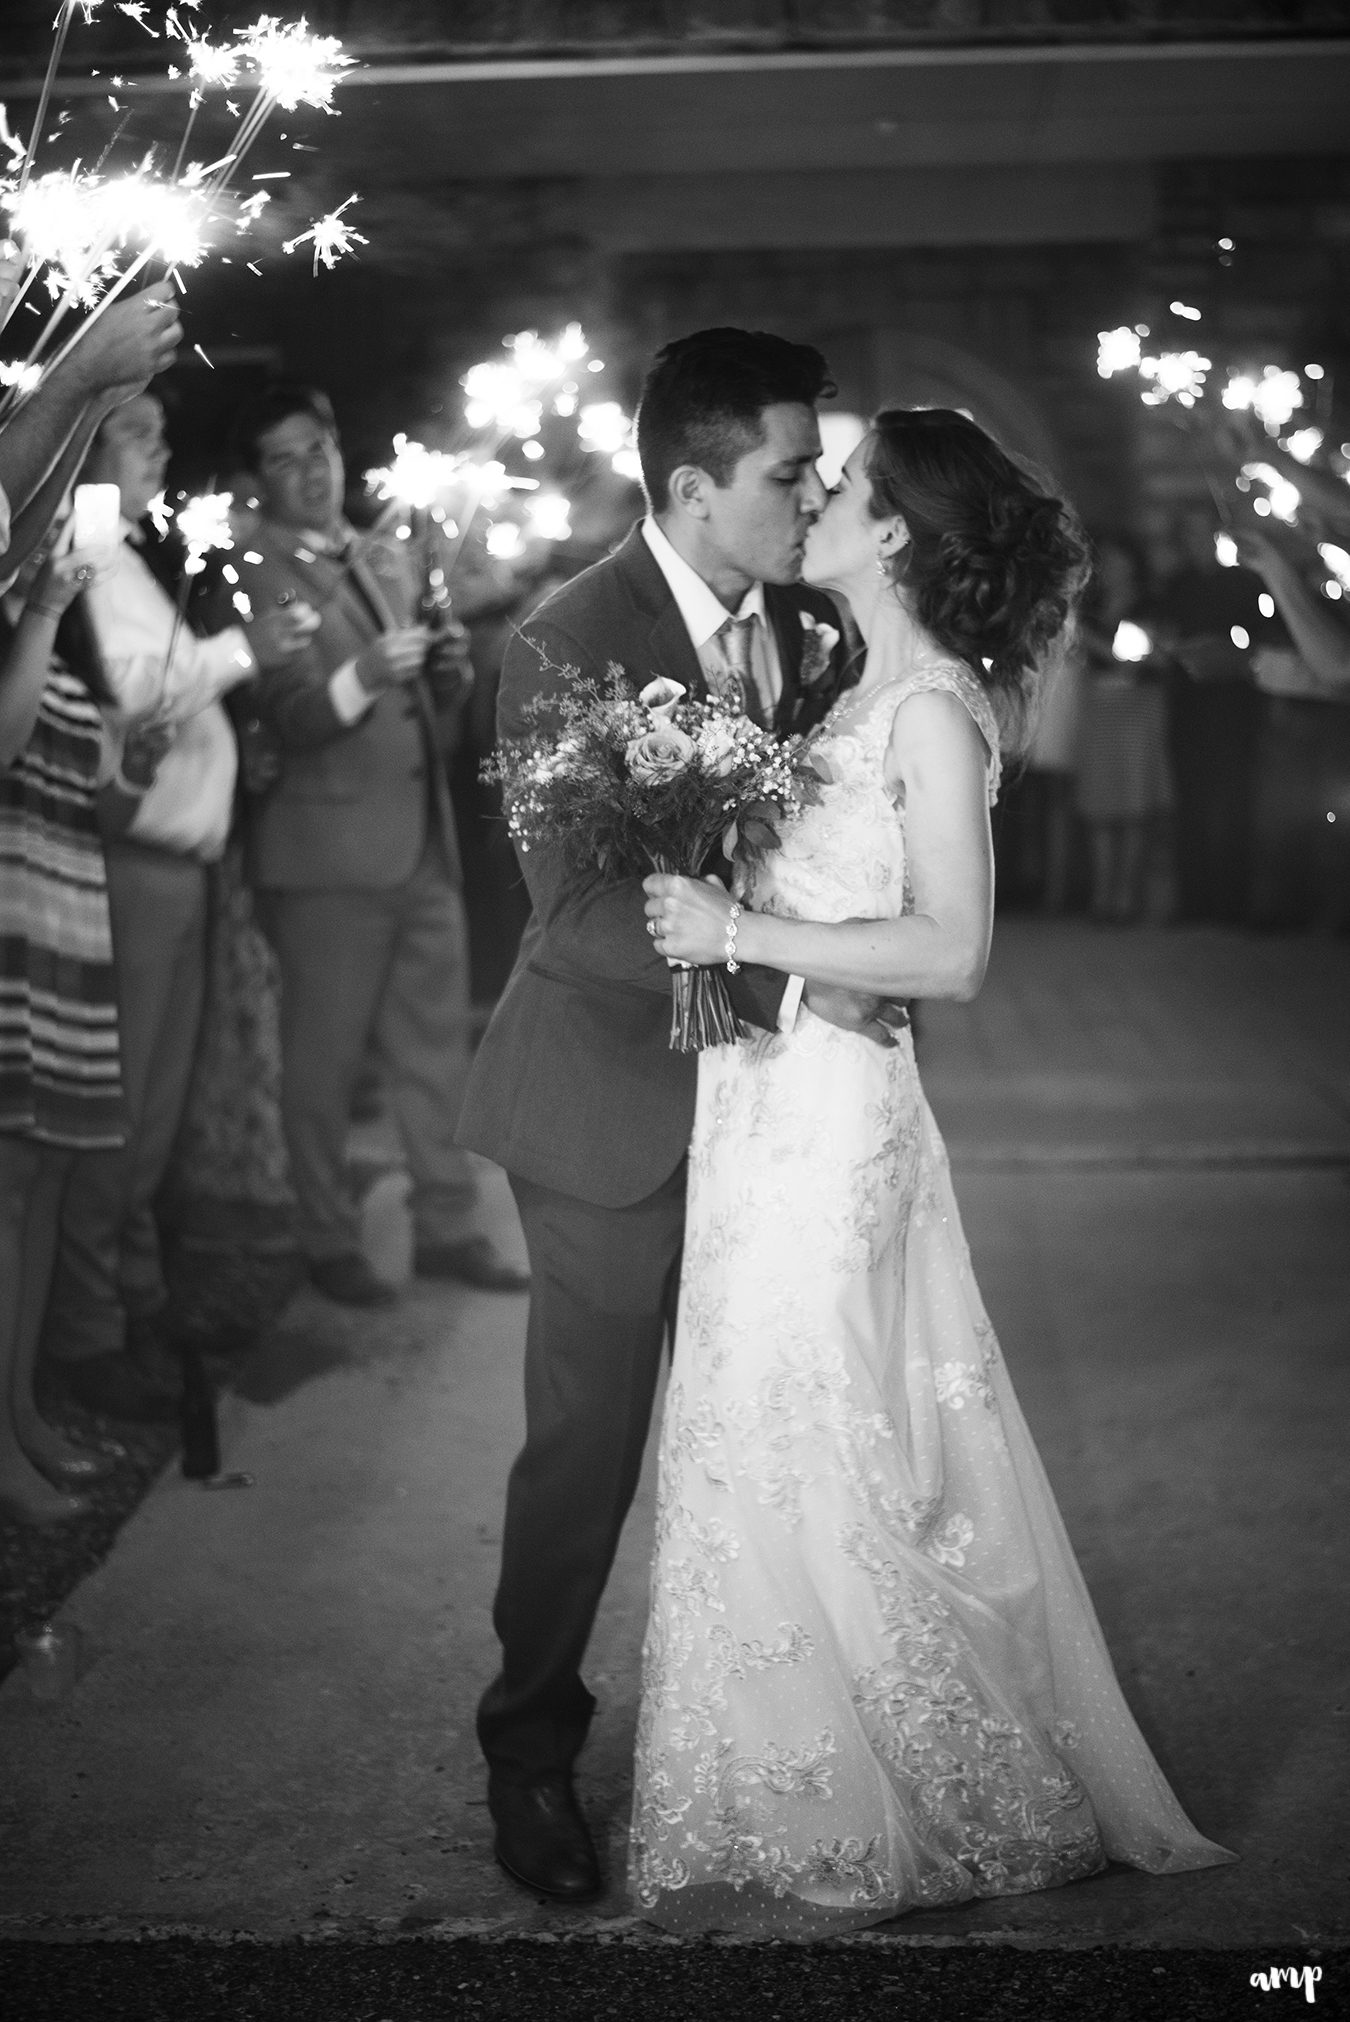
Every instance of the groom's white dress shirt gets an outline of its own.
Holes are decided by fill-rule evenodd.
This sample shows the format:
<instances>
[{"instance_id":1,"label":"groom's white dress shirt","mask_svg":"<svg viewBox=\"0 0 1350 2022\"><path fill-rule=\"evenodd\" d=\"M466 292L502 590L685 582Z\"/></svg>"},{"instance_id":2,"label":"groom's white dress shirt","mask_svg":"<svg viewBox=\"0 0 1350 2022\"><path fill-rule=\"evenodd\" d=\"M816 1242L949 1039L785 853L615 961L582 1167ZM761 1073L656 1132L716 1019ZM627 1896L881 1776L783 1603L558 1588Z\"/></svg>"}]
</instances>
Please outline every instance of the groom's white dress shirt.
<instances>
[{"instance_id":1,"label":"groom's white dress shirt","mask_svg":"<svg viewBox=\"0 0 1350 2022\"><path fill-rule=\"evenodd\" d=\"M726 662L717 637L729 618L758 620L752 633L751 669L766 722L771 722L782 692L782 678L775 636L766 616L763 583L753 583L735 612L730 612L695 569L680 555L651 515L642 521L643 536L667 582L713 692L717 692L718 678Z\"/></svg>"},{"instance_id":2,"label":"groom's white dress shirt","mask_svg":"<svg viewBox=\"0 0 1350 2022\"><path fill-rule=\"evenodd\" d=\"M736 612L729 612L699 573L677 551L651 515L642 521L642 534L671 591L711 689L716 692L718 676L726 662L716 638L729 617L759 619L752 634L751 668L766 721L771 722L782 691L782 677L775 636L766 614L762 582L752 584ZM780 1005L777 1025L782 1032L790 1031L795 1023L804 988L804 977L789 975Z\"/></svg>"}]
</instances>

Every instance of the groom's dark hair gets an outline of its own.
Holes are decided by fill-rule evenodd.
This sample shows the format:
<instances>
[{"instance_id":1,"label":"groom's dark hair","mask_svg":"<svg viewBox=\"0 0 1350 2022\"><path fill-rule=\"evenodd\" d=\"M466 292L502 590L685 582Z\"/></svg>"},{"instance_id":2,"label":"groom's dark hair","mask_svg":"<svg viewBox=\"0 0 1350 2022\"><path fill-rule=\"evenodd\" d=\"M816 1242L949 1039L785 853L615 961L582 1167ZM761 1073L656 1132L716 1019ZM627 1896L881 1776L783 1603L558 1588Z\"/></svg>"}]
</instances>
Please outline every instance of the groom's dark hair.
<instances>
[{"instance_id":1,"label":"groom's dark hair","mask_svg":"<svg viewBox=\"0 0 1350 2022\"><path fill-rule=\"evenodd\" d=\"M728 483L739 460L764 439L763 409L781 403L810 405L835 390L822 354L811 346L795 343L770 333L716 327L674 341L659 352L644 382L637 419L637 443L644 487L653 513L668 506L670 475L684 464L706 471L719 487Z\"/></svg>"}]
</instances>

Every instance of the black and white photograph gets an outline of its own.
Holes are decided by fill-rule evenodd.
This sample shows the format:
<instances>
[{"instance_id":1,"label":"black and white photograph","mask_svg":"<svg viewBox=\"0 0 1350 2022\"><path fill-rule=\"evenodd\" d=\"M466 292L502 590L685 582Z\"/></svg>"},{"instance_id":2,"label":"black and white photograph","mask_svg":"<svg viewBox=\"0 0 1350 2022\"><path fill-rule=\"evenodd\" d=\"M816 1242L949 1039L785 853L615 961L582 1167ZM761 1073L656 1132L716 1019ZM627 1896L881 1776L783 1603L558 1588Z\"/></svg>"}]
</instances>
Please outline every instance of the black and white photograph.
<instances>
[{"instance_id":1,"label":"black and white photograph","mask_svg":"<svg viewBox=\"0 0 1350 2022\"><path fill-rule=\"evenodd\" d=\"M320 0L291 15L207 0L7 0L0 28L0 2003L20 2022L1219 2022L1350 2010L1350 1461L1350 7L1318 0Z\"/></svg>"}]
</instances>

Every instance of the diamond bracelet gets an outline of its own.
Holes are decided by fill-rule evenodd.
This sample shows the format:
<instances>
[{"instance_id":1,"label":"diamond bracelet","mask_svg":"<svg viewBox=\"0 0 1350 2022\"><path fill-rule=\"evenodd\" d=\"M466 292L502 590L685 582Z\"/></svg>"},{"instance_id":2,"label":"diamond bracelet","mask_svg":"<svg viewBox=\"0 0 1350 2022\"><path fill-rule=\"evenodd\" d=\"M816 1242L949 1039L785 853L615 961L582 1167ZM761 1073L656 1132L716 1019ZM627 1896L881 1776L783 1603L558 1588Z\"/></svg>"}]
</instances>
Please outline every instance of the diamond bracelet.
<instances>
[{"instance_id":1,"label":"diamond bracelet","mask_svg":"<svg viewBox=\"0 0 1350 2022\"><path fill-rule=\"evenodd\" d=\"M742 914L742 908L739 903L733 901L727 920L725 950L725 966L730 974L737 974L741 966L737 958L737 938L739 922Z\"/></svg>"}]
</instances>

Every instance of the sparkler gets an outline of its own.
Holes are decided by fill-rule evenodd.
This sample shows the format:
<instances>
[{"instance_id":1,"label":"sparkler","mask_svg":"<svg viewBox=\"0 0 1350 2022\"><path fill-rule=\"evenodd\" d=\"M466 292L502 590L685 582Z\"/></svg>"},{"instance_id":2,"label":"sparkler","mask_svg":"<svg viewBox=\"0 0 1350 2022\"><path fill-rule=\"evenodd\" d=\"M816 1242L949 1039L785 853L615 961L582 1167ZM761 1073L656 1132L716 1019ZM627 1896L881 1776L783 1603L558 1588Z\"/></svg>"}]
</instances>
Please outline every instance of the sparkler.
<instances>
[{"instance_id":1,"label":"sparkler","mask_svg":"<svg viewBox=\"0 0 1350 2022\"><path fill-rule=\"evenodd\" d=\"M233 504L232 493L208 493L185 500L176 515L178 531L187 551L185 575L200 574L206 566L205 557L211 551L233 549L234 535L230 517Z\"/></svg>"},{"instance_id":2,"label":"sparkler","mask_svg":"<svg viewBox=\"0 0 1350 2022\"><path fill-rule=\"evenodd\" d=\"M1350 553L1338 545L1330 542L1320 542L1318 546L1318 553L1330 573L1330 578L1324 585L1324 592L1334 600L1339 600L1350 592Z\"/></svg>"},{"instance_id":3,"label":"sparkler","mask_svg":"<svg viewBox=\"0 0 1350 2022\"><path fill-rule=\"evenodd\" d=\"M91 316L46 365L59 365L89 326L131 283L155 257L171 269L198 264L208 251L205 235L210 206L204 191L181 184L170 186L157 181L144 168L106 183L76 170L39 179L10 213L30 261L49 265L50 277L64 291L30 354L30 362L38 358L61 320L76 303L92 308ZM118 273L115 249L140 241L141 250L125 270Z\"/></svg>"},{"instance_id":4,"label":"sparkler","mask_svg":"<svg viewBox=\"0 0 1350 2022\"><path fill-rule=\"evenodd\" d=\"M1275 467L1263 462L1257 461L1242 465L1239 482L1243 490L1249 489L1252 480L1266 486L1266 495L1252 500L1253 510L1262 517L1271 516L1290 526L1296 525L1301 499L1300 490Z\"/></svg>"},{"instance_id":5,"label":"sparkler","mask_svg":"<svg viewBox=\"0 0 1350 2022\"><path fill-rule=\"evenodd\" d=\"M182 168L198 111L209 88L227 88L235 81L239 63L238 50L228 45L214 45L205 39L191 36L179 28L187 47L192 88L189 95L189 113L172 172L175 181ZM171 9L174 27L178 28L177 18Z\"/></svg>"},{"instance_id":6,"label":"sparkler","mask_svg":"<svg viewBox=\"0 0 1350 2022\"><path fill-rule=\"evenodd\" d=\"M501 441L513 436L525 440L539 435L546 393L553 392L553 412L565 415L575 413L579 395L572 371L590 351L580 325L572 322L552 344L544 342L534 330L521 331L503 341L508 358L476 364L462 379L467 398L464 414L469 427L476 431L493 430Z\"/></svg>"},{"instance_id":7,"label":"sparkler","mask_svg":"<svg viewBox=\"0 0 1350 2022\"><path fill-rule=\"evenodd\" d=\"M1324 439L1322 430L1313 425L1293 432L1286 438L1282 439L1281 446L1300 463L1308 466L1321 447Z\"/></svg>"},{"instance_id":8,"label":"sparkler","mask_svg":"<svg viewBox=\"0 0 1350 2022\"><path fill-rule=\"evenodd\" d=\"M1118 372L1137 370L1141 359L1141 335L1146 335L1148 330L1121 327L1114 330L1098 333L1098 349L1097 370L1100 377L1109 378Z\"/></svg>"},{"instance_id":9,"label":"sparkler","mask_svg":"<svg viewBox=\"0 0 1350 2022\"><path fill-rule=\"evenodd\" d=\"M1162 353L1156 356L1141 356L1137 369L1141 377L1150 383L1140 397L1147 406L1163 405L1174 398L1183 408L1192 408L1203 394L1207 376L1213 365L1210 359L1192 350L1178 353Z\"/></svg>"},{"instance_id":10,"label":"sparkler","mask_svg":"<svg viewBox=\"0 0 1350 2022\"><path fill-rule=\"evenodd\" d=\"M55 78L58 71L71 21L78 7L82 6L87 25L100 0L63 0L56 21L52 51L44 78L27 146L19 173L17 195L22 197L31 176Z\"/></svg>"},{"instance_id":11,"label":"sparkler","mask_svg":"<svg viewBox=\"0 0 1350 2022\"><path fill-rule=\"evenodd\" d=\"M246 156L273 109L278 105L291 112L303 104L332 113L332 95L343 69L352 65L337 37L309 34L304 17L291 25L269 15L262 15L239 39L235 50L243 64L257 74L255 97L236 129L225 164L212 187L213 196L223 190Z\"/></svg>"},{"instance_id":12,"label":"sparkler","mask_svg":"<svg viewBox=\"0 0 1350 2022\"><path fill-rule=\"evenodd\" d=\"M1276 435L1304 403L1301 382L1297 373L1268 364L1259 377L1252 373L1231 374L1222 394L1223 406L1234 411L1252 411L1260 419L1269 434Z\"/></svg>"},{"instance_id":13,"label":"sparkler","mask_svg":"<svg viewBox=\"0 0 1350 2022\"><path fill-rule=\"evenodd\" d=\"M359 200L355 193L341 205L319 219L305 232L283 243L283 249L288 255L308 239L314 246L313 273L317 276L320 264L331 271L338 259L356 244L366 245L369 241L341 216L352 203Z\"/></svg>"},{"instance_id":14,"label":"sparkler","mask_svg":"<svg viewBox=\"0 0 1350 2022\"><path fill-rule=\"evenodd\" d=\"M0 386L13 390L20 395L25 395L33 390L41 376L42 366L22 361L0 361Z\"/></svg>"},{"instance_id":15,"label":"sparkler","mask_svg":"<svg viewBox=\"0 0 1350 2022\"><path fill-rule=\"evenodd\" d=\"M192 578L205 570L207 553L234 548L234 535L230 517L233 500L231 493L208 492L202 495L186 498L175 515L169 515L162 492L157 498L163 512L156 516L155 523L163 532L170 516L176 518L178 531L186 550L183 573L175 603L175 614L160 679L160 709L165 706L172 669L185 621L186 607Z\"/></svg>"},{"instance_id":16,"label":"sparkler","mask_svg":"<svg viewBox=\"0 0 1350 2022\"><path fill-rule=\"evenodd\" d=\"M1146 660L1152 651L1152 641L1149 634L1139 625L1131 621L1121 621L1117 627L1112 644L1112 657L1122 663L1136 663Z\"/></svg>"},{"instance_id":17,"label":"sparkler","mask_svg":"<svg viewBox=\"0 0 1350 2022\"><path fill-rule=\"evenodd\" d=\"M570 501L562 493L540 492L538 496L528 501L525 510L530 533L537 539L551 543L567 541L571 536L570 515Z\"/></svg>"},{"instance_id":18,"label":"sparkler","mask_svg":"<svg viewBox=\"0 0 1350 2022\"><path fill-rule=\"evenodd\" d=\"M458 556L470 526L480 507L491 507L512 490L537 490L536 480L513 477L497 459L479 460L470 452L452 453L432 450L400 433L393 438L395 455L390 466L370 470L364 475L387 506L376 527L384 531L404 512L408 522L395 528L399 536L416 540L420 553L424 604L435 610L448 608L444 579Z\"/></svg>"}]
</instances>

